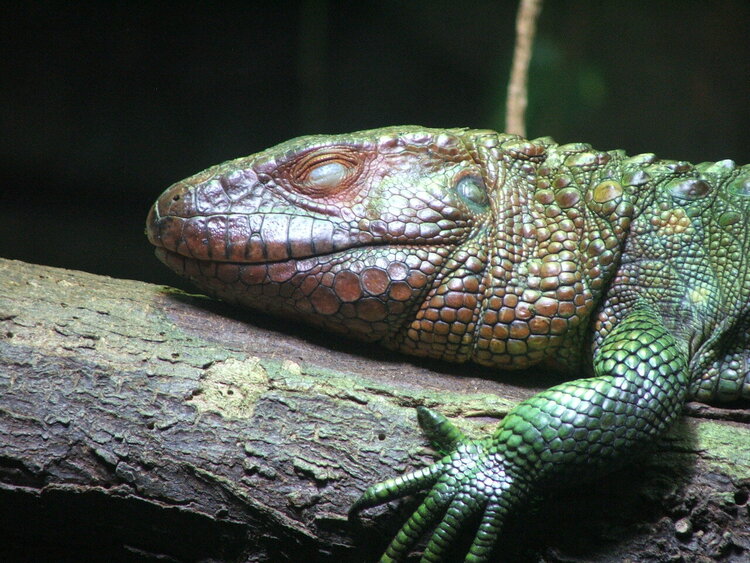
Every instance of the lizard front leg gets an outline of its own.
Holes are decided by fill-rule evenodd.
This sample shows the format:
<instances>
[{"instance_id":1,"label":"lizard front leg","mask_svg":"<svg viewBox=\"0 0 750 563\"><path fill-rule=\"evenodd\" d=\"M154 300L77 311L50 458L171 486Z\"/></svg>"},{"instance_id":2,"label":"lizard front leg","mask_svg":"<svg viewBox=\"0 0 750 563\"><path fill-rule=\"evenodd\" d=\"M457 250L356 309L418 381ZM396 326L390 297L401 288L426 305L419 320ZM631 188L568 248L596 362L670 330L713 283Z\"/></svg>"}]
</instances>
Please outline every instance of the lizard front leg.
<instances>
[{"instance_id":1,"label":"lizard front leg","mask_svg":"<svg viewBox=\"0 0 750 563\"><path fill-rule=\"evenodd\" d=\"M523 401L508 414L490 438L479 440L467 440L442 417L423 411L419 422L437 445L454 446L454 450L432 466L370 486L352 508L352 513L431 487L425 499L390 544L381 561L397 561L406 557L423 534L437 522L422 558L423 562L443 560L454 539L472 518L481 517L466 561L486 561L509 514L529 497L555 486L598 476L619 466L627 455L642 450L654 436L662 434L676 418L684 402L687 388L687 357L653 310L644 305L636 308L608 334L594 355L595 377L563 383Z\"/></svg>"}]
</instances>

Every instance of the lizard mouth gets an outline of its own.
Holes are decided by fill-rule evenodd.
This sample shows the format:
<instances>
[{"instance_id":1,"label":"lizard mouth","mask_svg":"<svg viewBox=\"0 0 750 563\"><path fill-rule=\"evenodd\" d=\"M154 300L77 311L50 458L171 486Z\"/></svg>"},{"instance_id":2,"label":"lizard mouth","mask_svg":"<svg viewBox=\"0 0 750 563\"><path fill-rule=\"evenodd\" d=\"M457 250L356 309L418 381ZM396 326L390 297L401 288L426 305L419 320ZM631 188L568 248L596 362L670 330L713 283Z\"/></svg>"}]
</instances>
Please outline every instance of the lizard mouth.
<instances>
[{"instance_id":1,"label":"lizard mouth","mask_svg":"<svg viewBox=\"0 0 750 563\"><path fill-rule=\"evenodd\" d=\"M388 249L394 246L403 247L400 245L381 244L355 245L342 249L329 252L290 257L282 259L251 260L233 260L219 259L214 257L202 258L192 256L155 244L154 252L157 258L168 267L180 275L195 278L211 275L215 275L220 271L234 269L250 272L255 271L274 272L280 275L273 276L279 282L295 273L306 271L323 262L334 264L345 261L346 257L351 253L366 252L374 248ZM415 247L404 245L405 249Z\"/></svg>"},{"instance_id":2,"label":"lizard mouth","mask_svg":"<svg viewBox=\"0 0 750 563\"><path fill-rule=\"evenodd\" d=\"M161 216L156 205L151 208L148 216L146 230L149 241L155 246L160 257L171 254L199 262L231 263L241 265L281 263L308 258L324 256L357 247L378 245L378 242L372 234L365 232L352 233L344 230L334 222L326 218L278 213L252 214L220 214L186 217L171 215Z\"/></svg>"}]
</instances>

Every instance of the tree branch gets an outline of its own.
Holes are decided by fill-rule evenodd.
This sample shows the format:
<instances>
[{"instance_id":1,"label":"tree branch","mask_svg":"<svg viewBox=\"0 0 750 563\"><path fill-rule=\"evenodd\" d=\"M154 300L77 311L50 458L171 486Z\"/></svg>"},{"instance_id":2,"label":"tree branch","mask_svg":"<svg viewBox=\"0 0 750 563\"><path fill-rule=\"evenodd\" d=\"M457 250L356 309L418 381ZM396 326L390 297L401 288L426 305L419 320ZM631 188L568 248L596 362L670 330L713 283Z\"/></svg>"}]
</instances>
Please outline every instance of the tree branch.
<instances>
[{"instance_id":1,"label":"tree branch","mask_svg":"<svg viewBox=\"0 0 750 563\"><path fill-rule=\"evenodd\" d=\"M70 559L134 557L144 560L186 561L208 559L223 561L374 560L406 515L385 507L368 511L359 523L347 523L346 510L369 483L428 463L432 458L416 426L413 407L422 404L441 410L472 436L485 435L511 406L540 388L496 382L489 378L492 372L471 366L439 366L352 343L343 343L262 316L233 312L228 306L168 288L0 259L0 511L3 521L2 560L52 559L63 553ZM582 552L589 561L640 560L684 553L687 559L718 552L750 553L747 497L750 472L750 428L742 410L730 412L737 422L686 417L660 446L660 454L596 484L557 494L513 538L509 553L520 559L537 552L554 562ZM551 531L544 516L556 522Z\"/></svg>"}]
</instances>

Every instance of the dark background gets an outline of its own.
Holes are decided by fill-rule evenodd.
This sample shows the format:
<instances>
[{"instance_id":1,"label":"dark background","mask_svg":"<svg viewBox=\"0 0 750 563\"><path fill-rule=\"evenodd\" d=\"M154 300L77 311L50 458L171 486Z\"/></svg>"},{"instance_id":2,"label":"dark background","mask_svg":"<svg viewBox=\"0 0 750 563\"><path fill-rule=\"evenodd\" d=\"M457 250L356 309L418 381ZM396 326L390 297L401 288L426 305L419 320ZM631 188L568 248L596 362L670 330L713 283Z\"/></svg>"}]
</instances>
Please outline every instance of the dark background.
<instances>
[{"instance_id":1,"label":"dark background","mask_svg":"<svg viewBox=\"0 0 750 563\"><path fill-rule=\"evenodd\" d=\"M21 3L6 9L0 22L0 175L0 256L174 285L179 281L154 258L142 231L148 207L168 184L221 161L249 154L300 134L346 131L404 123L436 127L463 126L502 129L506 87L513 46L516 1L478 2L244 2ZM601 149L624 148L630 153L654 152L663 157L697 161L731 158L742 163L750 162L750 1L621 1L548 2L542 11L531 74L528 125L529 136L550 135L562 142L586 141Z\"/></svg>"}]
</instances>

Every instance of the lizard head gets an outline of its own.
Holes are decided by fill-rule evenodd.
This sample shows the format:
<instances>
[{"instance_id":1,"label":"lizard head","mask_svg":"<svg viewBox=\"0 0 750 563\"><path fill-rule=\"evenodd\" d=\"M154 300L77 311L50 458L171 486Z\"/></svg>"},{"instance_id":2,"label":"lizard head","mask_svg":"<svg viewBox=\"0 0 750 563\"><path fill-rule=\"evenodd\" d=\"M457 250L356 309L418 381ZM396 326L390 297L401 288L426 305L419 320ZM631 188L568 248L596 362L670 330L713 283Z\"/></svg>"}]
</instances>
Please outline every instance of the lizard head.
<instances>
[{"instance_id":1,"label":"lizard head","mask_svg":"<svg viewBox=\"0 0 750 563\"><path fill-rule=\"evenodd\" d=\"M489 186L494 180L466 142L467 130L433 130L416 127L394 127L343 135L299 137L257 154L219 164L169 187L152 207L147 220L147 234L163 263L212 295L252 308L309 322L362 339L377 341L392 339L409 320L453 254L453 250L485 228L490 214Z\"/></svg>"},{"instance_id":2,"label":"lizard head","mask_svg":"<svg viewBox=\"0 0 750 563\"><path fill-rule=\"evenodd\" d=\"M612 155L593 151L585 145L558 146L548 139L528 140L484 130L393 127L342 135L299 137L257 154L217 165L169 187L152 207L147 220L147 233L161 261L208 293L237 304L319 326L363 340L376 341L412 354L518 369L546 360L572 369L577 359L556 359L555 350L580 349L580 342L565 347L565 338L578 339L612 268L632 210L623 189L605 166Z\"/></svg>"}]
</instances>

